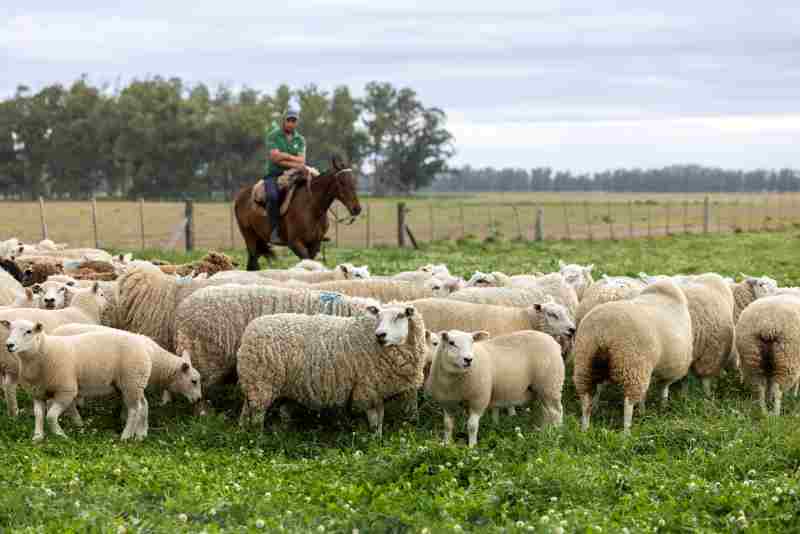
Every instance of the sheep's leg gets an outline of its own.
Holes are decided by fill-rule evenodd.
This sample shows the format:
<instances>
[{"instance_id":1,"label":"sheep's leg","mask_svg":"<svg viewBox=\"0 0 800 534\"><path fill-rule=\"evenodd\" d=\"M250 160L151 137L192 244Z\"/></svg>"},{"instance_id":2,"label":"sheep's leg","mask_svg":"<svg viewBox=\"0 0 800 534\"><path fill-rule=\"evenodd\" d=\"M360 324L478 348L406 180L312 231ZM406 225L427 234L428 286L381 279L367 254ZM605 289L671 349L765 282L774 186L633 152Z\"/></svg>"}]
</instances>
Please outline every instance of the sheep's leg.
<instances>
[{"instance_id":1,"label":"sheep's leg","mask_svg":"<svg viewBox=\"0 0 800 534\"><path fill-rule=\"evenodd\" d=\"M646 400L644 397L642 400L638 402L638 404L639 412L640 416L644 416L646 412Z\"/></svg>"},{"instance_id":2,"label":"sheep's leg","mask_svg":"<svg viewBox=\"0 0 800 534\"><path fill-rule=\"evenodd\" d=\"M447 410L443 410L444 424L444 431L443 442L446 446L451 440L453 431L454 423L454 417Z\"/></svg>"},{"instance_id":3,"label":"sheep's leg","mask_svg":"<svg viewBox=\"0 0 800 534\"><path fill-rule=\"evenodd\" d=\"M126 400L127 418L126 424L121 435L121 441L125 441L134 435L138 424L139 414L142 407L141 399L133 400Z\"/></svg>"},{"instance_id":4,"label":"sheep's leg","mask_svg":"<svg viewBox=\"0 0 800 534\"><path fill-rule=\"evenodd\" d=\"M634 403L627 395L624 399L623 416L623 430L625 434L629 434L632 424L632 419L633 413Z\"/></svg>"},{"instance_id":5,"label":"sheep's leg","mask_svg":"<svg viewBox=\"0 0 800 534\"><path fill-rule=\"evenodd\" d=\"M142 440L147 437L149 422L149 406L146 398L143 394L139 411L139 415L135 432L135 438L138 440Z\"/></svg>"},{"instance_id":6,"label":"sheep's leg","mask_svg":"<svg viewBox=\"0 0 800 534\"><path fill-rule=\"evenodd\" d=\"M500 423L499 422L500 409L496 407L494 407L491 412L493 425L494 424L496 425Z\"/></svg>"},{"instance_id":7,"label":"sheep's leg","mask_svg":"<svg viewBox=\"0 0 800 534\"><path fill-rule=\"evenodd\" d=\"M681 386L681 392L683 396L688 396L690 387L689 381L689 377L687 375L683 381L683 382Z\"/></svg>"},{"instance_id":8,"label":"sheep's leg","mask_svg":"<svg viewBox=\"0 0 800 534\"><path fill-rule=\"evenodd\" d=\"M84 423L80 414L77 409L77 400L72 402L66 410L67 415L71 418L72 421L75 426L82 427Z\"/></svg>"},{"instance_id":9,"label":"sheep's leg","mask_svg":"<svg viewBox=\"0 0 800 534\"><path fill-rule=\"evenodd\" d=\"M163 406L171 402L172 400L172 396L170 391L166 389L162 392L161 402L161 406Z\"/></svg>"},{"instance_id":10,"label":"sheep's leg","mask_svg":"<svg viewBox=\"0 0 800 534\"><path fill-rule=\"evenodd\" d=\"M543 413L543 421L546 425L551 424L555 426L560 426L563 421L563 408L560 399L554 399L543 399L542 407Z\"/></svg>"},{"instance_id":11,"label":"sheep's leg","mask_svg":"<svg viewBox=\"0 0 800 534\"><path fill-rule=\"evenodd\" d=\"M581 395L581 407L582 411L581 420L581 430L584 431L588 430L590 423L590 419L592 411L593 399L592 395L589 393L585 393Z\"/></svg>"},{"instance_id":12,"label":"sheep's leg","mask_svg":"<svg viewBox=\"0 0 800 534\"><path fill-rule=\"evenodd\" d=\"M33 409L35 420L35 427L33 437L34 442L40 441L44 439L44 421L46 409L46 402L43 400L33 398Z\"/></svg>"},{"instance_id":13,"label":"sheep's leg","mask_svg":"<svg viewBox=\"0 0 800 534\"><path fill-rule=\"evenodd\" d=\"M666 407L669 399L669 389L672 383L673 382L667 382L662 386L661 397L661 403L662 407Z\"/></svg>"},{"instance_id":14,"label":"sheep's leg","mask_svg":"<svg viewBox=\"0 0 800 534\"><path fill-rule=\"evenodd\" d=\"M479 422L482 414L475 412L470 412L467 423L468 437L468 444L470 448L475 447L477 443L477 438L479 427Z\"/></svg>"},{"instance_id":15,"label":"sheep's leg","mask_svg":"<svg viewBox=\"0 0 800 534\"><path fill-rule=\"evenodd\" d=\"M62 437L67 437L60 425L59 418L64 411L74 402L74 396L71 398L65 395L59 395L54 398L52 403L47 412L47 419L51 432L56 435Z\"/></svg>"},{"instance_id":16,"label":"sheep's leg","mask_svg":"<svg viewBox=\"0 0 800 534\"><path fill-rule=\"evenodd\" d=\"M250 423L250 407L249 403L246 398L243 403L242 408L239 419L239 424L240 428L246 428Z\"/></svg>"},{"instance_id":17,"label":"sheep's leg","mask_svg":"<svg viewBox=\"0 0 800 534\"><path fill-rule=\"evenodd\" d=\"M19 413L16 390L17 388L16 384L11 377L7 375L3 377L3 388L9 417L17 417Z\"/></svg>"},{"instance_id":18,"label":"sheep's leg","mask_svg":"<svg viewBox=\"0 0 800 534\"><path fill-rule=\"evenodd\" d=\"M517 415L516 410L517 409L513 406L509 406L508 409L508 416L513 417Z\"/></svg>"},{"instance_id":19,"label":"sheep's leg","mask_svg":"<svg viewBox=\"0 0 800 534\"><path fill-rule=\"evenodd\" d=\"M782 394L781 385L773 380L770 389L773 406L773 416L780 416L781 410L782 398Z\"/></svg>"},{"instance_id":20,"label":"sheep's leg","mask_svg":"<svg viewBox=\"0 0 800 534\"><path fill-rule=\"evenodd\" d=\"M593 408L594 409L599 406L599 404L601 392L604 386L603 384L596 384L595 388L595 392L592 398L592 400L591 404Z\"/></svg>"},{"instance_id":21,"label":"sheep's leg","mask_svg":"<svg viewBox=\"0 0 800 534\"><path fill-rule=\"evenodd\" d=\"M384 408L382 402L379 402L367 409L367 416L370 428L376 435L380 439L382 436L382 424Z\"/></svg>"},{"instance_id":22,"label":"sheep's leg","mask_svg":"<svg viewBox=\"0 0 800 534\"><path fill-rule=\"evenodd\" d=\"M762 381L755 385L754 397L761 410L762 414L767 415L766 394L766 384Z\"/></svg>"},{"instance_id":23,"label":"sheep's leg","mask_svg":"<svg viewBox=\"0 0 800 534\"><path fill-rule=\"evenodd\" d=\"M712 388L713 384L713 377L704 377L701 379L705 396L711 399L714 395Z\"/></svg>"}]
</instances>

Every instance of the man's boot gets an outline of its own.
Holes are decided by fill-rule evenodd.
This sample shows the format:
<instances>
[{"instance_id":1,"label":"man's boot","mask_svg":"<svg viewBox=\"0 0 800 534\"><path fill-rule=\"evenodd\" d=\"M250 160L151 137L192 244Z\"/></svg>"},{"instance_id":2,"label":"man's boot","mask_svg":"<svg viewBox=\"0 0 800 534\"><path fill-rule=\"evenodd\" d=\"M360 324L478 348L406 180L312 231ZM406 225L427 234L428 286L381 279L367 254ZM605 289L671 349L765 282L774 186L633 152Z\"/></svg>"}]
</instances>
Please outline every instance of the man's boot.
<instances>
[{"instance_id":1,"label":"man's boot","mask_svg":"<svg viewBox=\"0 0 800 534\"><path fill-rule=\"evenodd\" d=\"M270 220L272 230L270 238L270 242L275 244L282 243L279 233L280 219L280 211L279 198L277 186L274 181L270 180L267 185L268 197L268 202L269 206L268 213Z\"/></svg>"}]
</instances>

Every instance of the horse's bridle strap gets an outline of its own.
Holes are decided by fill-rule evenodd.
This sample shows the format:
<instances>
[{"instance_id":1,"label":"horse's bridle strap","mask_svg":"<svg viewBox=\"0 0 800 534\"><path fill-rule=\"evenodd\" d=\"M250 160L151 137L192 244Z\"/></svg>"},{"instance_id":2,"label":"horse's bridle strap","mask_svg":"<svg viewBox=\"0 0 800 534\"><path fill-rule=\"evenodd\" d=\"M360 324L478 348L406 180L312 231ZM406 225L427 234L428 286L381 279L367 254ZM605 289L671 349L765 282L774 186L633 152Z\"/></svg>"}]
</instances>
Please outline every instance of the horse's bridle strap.
<instances>
[{"instance_id":1,"label":"horse's bridle strap","mask_svg":"<svg viewBox=\"0 0 800 534\"><path fill-rule=\"evenodd\" d=\"M334 176L335 177L345 172L352 172L352 169L350 168L344 168L346 169L342 169L335 173Z\"/></svg>"}]
</instances>

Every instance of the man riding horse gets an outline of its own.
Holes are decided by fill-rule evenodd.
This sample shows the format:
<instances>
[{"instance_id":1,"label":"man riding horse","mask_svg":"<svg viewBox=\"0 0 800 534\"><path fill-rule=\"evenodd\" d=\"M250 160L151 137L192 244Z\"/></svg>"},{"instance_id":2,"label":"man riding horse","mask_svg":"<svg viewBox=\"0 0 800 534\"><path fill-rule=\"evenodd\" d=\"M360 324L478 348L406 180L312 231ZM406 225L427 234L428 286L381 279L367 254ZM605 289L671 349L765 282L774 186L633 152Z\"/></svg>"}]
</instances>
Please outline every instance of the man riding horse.
<instances>
[{"instance_id":1,"label":"man riding horse","mask_svg":"<svg viewBox=\"0 0 800 534\"><path fill-rule=\"evenodd\" d=\"M265 144L267 151L267 159L264 180L265 190L268 203L268 213L271 223L272 230L270 241L274 244L282 244L279 229L281 219L280 212L280 190L278 184L278 178L288 171L294 170L302 176L308 177L312 170L305 165L306 146L305 139L296 129L299 118L299 114L297 110L290 108L283 115L281 125L266 134Z\"/></svg>"}]
</instances>

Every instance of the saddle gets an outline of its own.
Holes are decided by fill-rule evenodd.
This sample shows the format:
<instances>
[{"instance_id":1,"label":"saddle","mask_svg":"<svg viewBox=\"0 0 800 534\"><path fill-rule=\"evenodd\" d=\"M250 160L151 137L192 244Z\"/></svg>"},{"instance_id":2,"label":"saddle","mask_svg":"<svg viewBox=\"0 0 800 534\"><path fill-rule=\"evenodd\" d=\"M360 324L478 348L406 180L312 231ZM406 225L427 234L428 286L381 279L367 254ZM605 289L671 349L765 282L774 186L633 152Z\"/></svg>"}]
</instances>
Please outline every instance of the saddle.
<instances>
[{"instance_id":1,"label":"saddle","mask_svg":"<svg viewBox=\"0 0 800 534\"><path fill-rule=\"evenodd\" d=\"M293 199L294 194L298 187L305 185L310 188L313 174L303 169L289 169L279 176L276 181L279 193L280 213L281 216L285 215ZM267 214L268 208L267 196L264 181L260 180L253 186L251 197L254 203Z\"/></svg>"}]
</instances>

